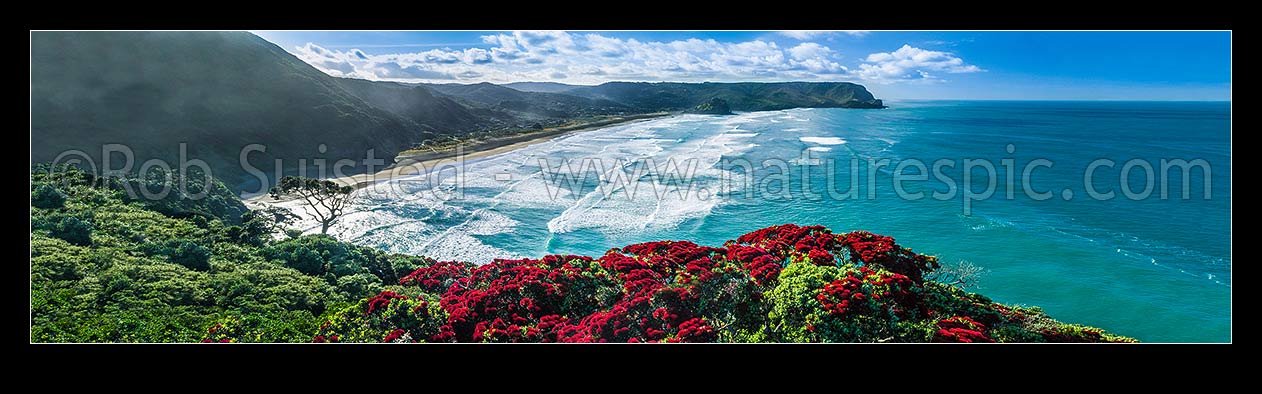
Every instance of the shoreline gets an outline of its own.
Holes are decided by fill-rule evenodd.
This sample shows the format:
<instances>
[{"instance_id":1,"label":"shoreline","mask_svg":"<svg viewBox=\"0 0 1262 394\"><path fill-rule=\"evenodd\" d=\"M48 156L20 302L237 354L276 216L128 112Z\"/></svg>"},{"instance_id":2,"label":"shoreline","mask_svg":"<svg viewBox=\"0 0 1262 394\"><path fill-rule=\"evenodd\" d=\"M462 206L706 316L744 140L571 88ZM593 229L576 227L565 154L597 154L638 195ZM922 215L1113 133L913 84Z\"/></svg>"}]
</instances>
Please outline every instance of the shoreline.
<instances>
[{"instance_id":1,"label":"shoreline","mask_svg":"<svg viewBox=\"0 0 1262 394\"><path fill-rule=\"evenodd\" d=\"M351 186L358 190L379 182L418 174L441 165L445 162L470 162L509 152L569 135L611 127L637 123L674 115L674 113L654 113L634 115L619 119L607 120L581 125L513 136L501 139L474 144L468 150L461 146L454 149L405 156L401 154L395 158L396 163L372 174L365 173L325 179ZM248 209L261 209L273 203L289 201L294 198L271 199L269 194L263 193L257 195L239 196Z\"/></svg>"}]
</instances>

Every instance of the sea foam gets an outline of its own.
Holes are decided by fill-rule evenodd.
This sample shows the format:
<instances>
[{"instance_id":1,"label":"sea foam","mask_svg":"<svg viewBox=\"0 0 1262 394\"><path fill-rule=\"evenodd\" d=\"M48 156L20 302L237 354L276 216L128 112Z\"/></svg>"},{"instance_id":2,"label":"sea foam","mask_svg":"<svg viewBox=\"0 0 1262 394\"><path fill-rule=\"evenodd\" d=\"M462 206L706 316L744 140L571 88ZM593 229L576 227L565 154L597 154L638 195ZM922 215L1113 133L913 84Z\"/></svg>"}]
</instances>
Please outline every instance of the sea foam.
<instances>
[{"instance_id":1,"label":"sea foam","mask_svg":"<svg viewBox=\"0 0 1262 394\"><path fill-rule=\"evenodd\" d=\"M823 145L839 145L844 144L848 141L838 137L799 137L799 140L803 142L816 144Z\"/></svg>"}]
</instances>

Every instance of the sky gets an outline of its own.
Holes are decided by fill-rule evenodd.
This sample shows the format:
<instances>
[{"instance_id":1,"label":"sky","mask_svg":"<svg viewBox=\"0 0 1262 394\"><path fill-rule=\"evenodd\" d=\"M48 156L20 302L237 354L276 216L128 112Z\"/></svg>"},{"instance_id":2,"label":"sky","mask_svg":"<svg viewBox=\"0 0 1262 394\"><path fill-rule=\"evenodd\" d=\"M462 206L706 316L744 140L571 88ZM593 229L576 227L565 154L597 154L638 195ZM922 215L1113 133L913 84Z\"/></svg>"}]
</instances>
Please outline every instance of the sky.
<instances>
[{"instance_id":1,"label":"sky","mask_svg":"<svg viewBox=\"0 0 1262 394\"><path fill-rule=\"evenodd\" d=\"M900 99L1055 100L1231 100L1231 32L1096 32L888 31L458 31L254 31L258 35L332 76L407 82L458 83L543 81L587 85L613 81L729 82L818 81L843 81L863 84L879 98Z\"/></svg>"}]
</instances>

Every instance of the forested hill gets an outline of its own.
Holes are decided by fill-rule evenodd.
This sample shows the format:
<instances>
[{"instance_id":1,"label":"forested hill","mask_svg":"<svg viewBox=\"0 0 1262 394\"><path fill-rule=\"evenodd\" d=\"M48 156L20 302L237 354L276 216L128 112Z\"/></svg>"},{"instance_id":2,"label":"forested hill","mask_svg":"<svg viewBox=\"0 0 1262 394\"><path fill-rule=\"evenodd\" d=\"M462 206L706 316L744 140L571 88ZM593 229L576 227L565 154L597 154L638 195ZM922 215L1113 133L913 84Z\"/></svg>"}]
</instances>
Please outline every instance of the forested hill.
<instances>
[{"instance_id":1,"label":"forested hill","mask_svg":"<svg viewBox=\"0 0 1262 394\"><path fill-rule=\"evenodd\" d=\"M596 86L578 87L565 91L565 93L585 97L610 100L645 111L668 110L681 110L693 107L716 98L726 101L734 111L753 111L776 110L801 107L818 108L884 108L883 102L876 98L861 85L843 82L729 83L655 83L611 82Z\"/></svg>"},{"instance_id":2,"label":"forested hill","mask_svg":"<svg viewBox=\"0 0 1262 394\"><path fill-rule=\"evenodd\" d=\"M186 157L208 161L216 176L236 191L253 190L256 179L238 163L243 146L261 143L267 150L250 154L248 163L274 178L276 159L282 159L284 174L295 174L299 159L362 160L369 149L389 163L397 153L426 143L498 136L608 116L664 111L688 111L703 103L726 102L734 112L806 107L880 108L883 104L862 86L843 82L799 83L608 83L597 86L574 86L547 83L513 84L529 92L486 83L430 85L333 78L263 39L247 32L36 32L31 35L31 85L32 162L47 162L70 150L81 150L98 163L105 144L125 144L134 154L133 171L146 159L161 158L177 165L182 142L186 144ZM111 167L122 167L119 155ZM361 173L362 166L345 169Z\"/></svg>"}]
</instances>

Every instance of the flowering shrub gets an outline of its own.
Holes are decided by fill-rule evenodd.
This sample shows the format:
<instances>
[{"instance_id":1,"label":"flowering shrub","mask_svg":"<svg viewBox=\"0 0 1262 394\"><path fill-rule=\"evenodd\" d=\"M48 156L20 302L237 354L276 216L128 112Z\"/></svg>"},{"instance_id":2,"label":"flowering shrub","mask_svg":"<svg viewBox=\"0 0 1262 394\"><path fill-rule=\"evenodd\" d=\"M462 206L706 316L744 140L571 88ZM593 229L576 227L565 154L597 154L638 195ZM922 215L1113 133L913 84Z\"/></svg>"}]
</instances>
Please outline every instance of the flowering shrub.
<instances>
[{"instance_id":1,"label":"flowering shrub","mask_svg":"<svg viewBox=\"0 0 1262 394\"><path fill-rule=\"evenodd\" d=\"M437 262L402 276L397 285L342 311L321 327L313 342L830 342L941 341L956 342L1104 340L1122 338L1065 325L1047 325L1040 312L1005 306L949 286L924 281L923 275L937 267L937 260L897 245L892 238L859 231L838 235L821 226L800 226L789 224L759 229L715 248L684 241L647 242L613 249L598 258L556 254L537 259L496 260L481 266L458 262Z\"/></svg>"},{"instance_id":2,"label":"flowering shrub","mask_svg":"<svg viewBox=\"0 0 1262 394\"><path fill-rule=\"evenodd\" d=\"M986 336L983 332L987 327L967 317L956 316L939 321L936 324L938 328L934 338L934 342L957 342L964 343L987 342L995 342L994 340Z\"/></svg>"},{"instance_id":3,"label":"flowering shrub","mask_svg":"<svg viewBox=\"0 0 1262 394\"><path fill-rule=\"evenodd\" d=\"M406 286L416 286L427 292L436 292L440 293L452 284L457 279L468 276L469 272L473 265L466 263L458 262L445 261L435 263L427 267L420 268L409 274L399 279L398 284Z\"/></svg>"},{"instance_id":4,"label":"flowering shrub","mask_svg":"<svg viewBox=\"0 0 1262 394\"><path fill-rule=\"evenodd\" d=\"M319 343L358 342L419 342L432 339L428 336L417 336L422 333L439 334L442 322L446 320L446 315L435 296L423 293L414 296L387 290L377 295L362 301L337 313L337 318L322 324L312 342Z\"/></svg>"},{"instance_id":5,"label":"flowering shrub","mask_svg":"<svg viewBox=\"0 0 1262 394\"><path fill-rule=\"evenodd\" d=\"M866 267L861 267L856 271L849 271L844 278L825 285L816 298L824 309L835 315L857 314L864 314L880 311L888 311L895 314L900 314L906 310L908 303L914 301L911 289L911 281L904 275L886 272L878 272Z\"/></svg>"},{"instance_id":6,"label":"flowering shrub","mask_svg":"<svg viewBox=\"0 0 1262 394\"><path fill-rule=\"evenodd\" d=\"M221 319L208 328L204 337L200 342L205 343L236 343L241 336L241 323L239 319L234 317Z\"/></svg>"},{"instance_id":7,"label":"flowering shrub","mask_svg":"<svg viewBox=\"0 0 1262 394\"><path fill-rule=\"evenodd\" d=\"M897 245L892 237L878 235L865 231L855 231L840 236L840 244L847 249L850 263L858 263L904 275L918 283L923 282L924 274L940 267L936 257L917 254L910 249Z\"/></svg>"}]
</instances>

